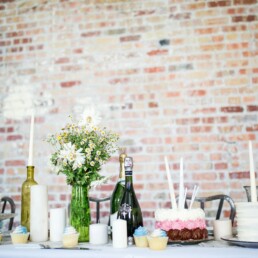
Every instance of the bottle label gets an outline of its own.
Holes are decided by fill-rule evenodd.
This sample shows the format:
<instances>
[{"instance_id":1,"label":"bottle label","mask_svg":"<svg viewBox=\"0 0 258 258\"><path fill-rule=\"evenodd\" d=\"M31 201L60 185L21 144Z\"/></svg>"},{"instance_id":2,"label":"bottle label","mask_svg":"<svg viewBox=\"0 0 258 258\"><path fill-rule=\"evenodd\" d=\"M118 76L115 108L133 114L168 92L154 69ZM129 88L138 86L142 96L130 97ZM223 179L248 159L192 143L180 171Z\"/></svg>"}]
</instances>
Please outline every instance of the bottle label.
<instances>
[{"instance_id":1,"label":"bottle label","mask_svg":"<svg viewBox=\"0 0 258 258\"><path fill-rule=\"evenodd\" d=\"M120 215L124 218L129 218L130 220L131 216L132 207L128 204L125 203L121 205L120 208Z\"/></svg>"}]
</instances>

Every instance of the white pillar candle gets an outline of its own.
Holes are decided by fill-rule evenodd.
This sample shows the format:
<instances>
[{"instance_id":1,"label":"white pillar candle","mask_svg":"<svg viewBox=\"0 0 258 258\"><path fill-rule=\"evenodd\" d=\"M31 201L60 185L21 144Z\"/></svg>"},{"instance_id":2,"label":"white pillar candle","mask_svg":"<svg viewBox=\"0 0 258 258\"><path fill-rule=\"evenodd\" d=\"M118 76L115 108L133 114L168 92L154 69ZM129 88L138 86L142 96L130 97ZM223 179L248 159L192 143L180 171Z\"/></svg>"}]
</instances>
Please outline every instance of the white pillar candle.
<instances>
[{"instance_id":1,"label":"white pillar candle","mask_svg":"<svg viewBox=\"0 0 258 258\"><path fill-rule=\"evenodd\" d=\"M29 149L28 165L29 166L33 166L33 149L34 133L34 112L32 112L31 119L30 130L30 134Z\"/></svg>"},{"instance_id":2,"label":"white pillar candle","mask_svg":"<svg viewBox=\"0 0 258 258\"><path fill-rule=\"evenodd\" d=\"M35 186L31 186L31 192L30 213L30 237L31 241L37 242L46 241L48 240L48 199L47 186L41 185L33 185Z\"/></svg>"},{"instance_id":3,"label":"white pillar candle","mask_svg":"<svg viewBox=\"0 0 258 258\"><path fill-rule=\"evenodd\" d=\"M250 180L251 196L251 202L257 202L257 198L256 185L255 178L254 163L253 156L252 143L253 142L249 141L249 155L250 171Z\"/></svg>"},{"instance_id":4,"label":"white pillar candle","mask_svg":"<svg viewBox=\"0 0 258 258\"><path fill-rule=\"evenodd\" d=\"M116 248L126 248L127 246L127 222L124 220L118 219L114 221L113 222L112 233L113 243L113 247Z\"/></svg>"},{"instance_id":5,"label":"white pillar candle","mask_svg":"<svg viewBox=\"0 0 258 258\"><path fill-rule=\"evenodd\" d=\"M228 220L214 220L213 223L214 236L215 240L221 240L221 237L231 237L232 235L232 224L231 220L227 219Z\"/></svg>"},{"instance_id":6,"label":"white pillar candle","mask_svg":"<svg viewBox=\"0 0 258 258\"><path fill-rule=\"evenodd\" d=\"M64 231L66 220L66 209L64 208L53 208L55 209L50 209L50 241L62 241L62 236Z\"/></svg>"},{"instance_id":7,"label":"white pillar candle","mask_svg":"<svg viewBox=\"0 0 258 258\"><path fill-rule=\"evenodd\" d=\"M90 243L96 245L100 245L107 244L108 240L108 226L105 224L91 224L90 227L89 237L90 239Z\"/></svg>"}]
</instances>

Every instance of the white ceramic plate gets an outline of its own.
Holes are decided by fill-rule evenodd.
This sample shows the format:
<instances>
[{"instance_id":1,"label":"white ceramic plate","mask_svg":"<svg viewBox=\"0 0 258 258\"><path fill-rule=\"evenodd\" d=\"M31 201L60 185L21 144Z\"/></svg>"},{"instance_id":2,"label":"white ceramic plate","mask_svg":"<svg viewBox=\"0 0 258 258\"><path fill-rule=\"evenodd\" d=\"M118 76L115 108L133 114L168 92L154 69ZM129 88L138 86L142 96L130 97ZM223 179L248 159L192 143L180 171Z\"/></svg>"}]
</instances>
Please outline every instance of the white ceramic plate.
<instances>
[{"instance_id":1,"label":"white ceramic plate","mask_svg":"<svg viewBox=\"0 0 258 258\"><path fill-rule=\"evenodd\" d=\"M254 248L258 248L258 242L250 241L243 241L238 239L238 237L222 237L221 239L228 242L228 243L244 247Z\"/></svg>"}]
</instances>

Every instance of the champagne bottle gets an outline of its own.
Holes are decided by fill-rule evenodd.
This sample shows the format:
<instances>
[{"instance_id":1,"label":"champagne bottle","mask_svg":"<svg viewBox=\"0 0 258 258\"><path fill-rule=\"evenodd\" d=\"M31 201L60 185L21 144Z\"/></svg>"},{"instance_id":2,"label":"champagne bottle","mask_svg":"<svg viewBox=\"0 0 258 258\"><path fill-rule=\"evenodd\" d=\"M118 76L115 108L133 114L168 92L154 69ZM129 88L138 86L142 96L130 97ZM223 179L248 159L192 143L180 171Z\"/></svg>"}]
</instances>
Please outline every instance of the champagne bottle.
<instances>
[{"instance_id":1,"label":"champagne bottle","mask_svg":"<svg viewBox=\"0 0 258 258\"><path fill-rule=\"evenodd\" d=\"M125 185L125 174L124 161L126 157L126 155L125 153L121 153L119 157L120 167L119 178L117 183L111 196L110 205L111 223L112 225L112 220L117 218L117 213L120 206L120 203L124 193Z\"/></svg>"},{"instance_id":2,"label":"champagne bottle","mask_svg":"<svg viewBox=\"0 0 258 258\"><path fill-rule=\"evenodd\" d=\"M37 185L37 183L34 179L34 166L27 166L27 177L25 181L24 181L22 185L21 208L21 225L26 227L29 233L30 229L30 189L32 185Z\"/></svg>"},{"instance_id":3,"label":"champagne bottle","mask_svg":"<svg viewBox=\"0 0 258 258\"><path fill-rule=\"evenodd\" d=\"M125 189L123 197L121 201L120 206L118 213L118 217L119 219L123 219L127 221L127 230L128 242L132 242L133 234L136 228L140 227L138 226L143 226L143 221L141 209L134 191L132 175L133 165L133 159L130 157L126 157L125 160Z\"/></svg>"}]
</instances>

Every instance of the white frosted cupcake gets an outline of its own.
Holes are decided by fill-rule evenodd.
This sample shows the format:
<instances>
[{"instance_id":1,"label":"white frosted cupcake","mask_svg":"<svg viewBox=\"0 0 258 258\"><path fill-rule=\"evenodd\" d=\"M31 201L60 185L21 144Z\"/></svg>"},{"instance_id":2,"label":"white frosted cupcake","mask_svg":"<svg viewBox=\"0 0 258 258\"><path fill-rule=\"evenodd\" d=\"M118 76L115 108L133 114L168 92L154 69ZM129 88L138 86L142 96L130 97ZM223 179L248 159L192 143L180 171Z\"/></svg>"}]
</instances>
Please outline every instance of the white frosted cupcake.
<instances>
[{"instance_id":1,"label":"white frosted cupcake","mask_svg":"<svg viewBox=\"0 0 258 258\"><path fill-rule=\"evenodd\" d=\"M24 244L28 242L29 234L26 227L19 225L21 226L16 227L12 234L11 235L12 243L15 244Z\"/></svg>"},{"instance_id":2,"label":"white frosted cupcake","mask_svg":"<svg viewBox=\"0 0 258 258\"><path fill-rule=\"evenodd\" d=\"M163 250L167 247L168 239L166 232L160 229L155 229L151 235L147 237L150 249L155 250Z\"/></svg>"},{"instance_id":3,"label":"white frosted cupcake","mask_svg":"<svg viewBox=\"0 0 258 258\"><path fill-rule=\"evenodd\" d=\"M65 228L63 236L63 247L67 248L71 248L77 246L78 244L79 233L76 231L74 227L70 226L69 226Z\"/></svg>"},{"instance_id":4,"label":"white frosted cupcake","mask_svg":"<svg viewBox=\"0 0 258 258\"><path fill-rule=\"evenodd\" d=\"M134 231L134 236L133 234L135 242L135 243L137 247L148 247L148 242L147 237L148 233L147 229L141 226L139 227Z\"/></svg>"}]
</instances>

